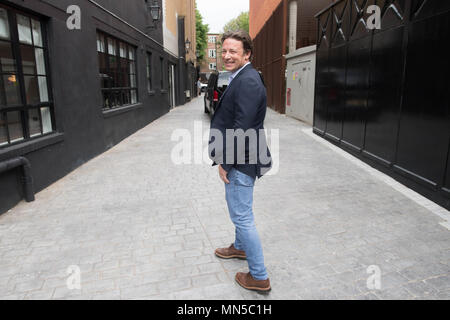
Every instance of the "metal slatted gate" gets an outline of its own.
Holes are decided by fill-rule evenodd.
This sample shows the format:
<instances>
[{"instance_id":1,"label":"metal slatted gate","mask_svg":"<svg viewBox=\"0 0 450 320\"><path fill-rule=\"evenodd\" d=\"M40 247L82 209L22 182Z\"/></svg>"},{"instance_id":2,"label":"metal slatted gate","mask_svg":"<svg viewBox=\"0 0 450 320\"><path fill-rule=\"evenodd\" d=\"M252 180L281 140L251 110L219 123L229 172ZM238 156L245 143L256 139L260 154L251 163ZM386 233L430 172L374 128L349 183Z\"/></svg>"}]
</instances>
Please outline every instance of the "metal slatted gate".
<instances>
[{"instance_id":1,"label":"metal slatted gate","mask_svg":"<svg viewBox=\"0 0 450 320\"><path fill-rule=\"evenodd\" d=\"M447 52L443 47L450 37L450 1L430 0L364 0L341 0L316 15L318 22L318 34L314 121L314 132L335 143L375 167L450 210L450 130L449 83L450 65ZM370 15L367 11L368 6L377 4L381 10L381 30L368 30L366 22Z\"/></svg>"}]
</instances>

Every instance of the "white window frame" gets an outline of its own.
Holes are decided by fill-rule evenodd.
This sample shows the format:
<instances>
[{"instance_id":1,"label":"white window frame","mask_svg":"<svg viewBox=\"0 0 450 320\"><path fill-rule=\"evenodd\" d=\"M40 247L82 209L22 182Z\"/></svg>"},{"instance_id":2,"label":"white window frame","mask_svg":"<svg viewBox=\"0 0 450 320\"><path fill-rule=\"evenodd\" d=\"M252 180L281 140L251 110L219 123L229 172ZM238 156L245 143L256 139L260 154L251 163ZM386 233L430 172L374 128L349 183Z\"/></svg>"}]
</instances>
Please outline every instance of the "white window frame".
<instances>
[{"instance_id":1,"label":"white window frame","mask_svg":"<svg viewBox=\"0 0 450 320\"><path fill-rule=\"evenodd\" d=\"M216 58L216 49L208 49L208 57L211 58Z\"/></svg>"},{"instance_id":2,"label":"white window frame","mask_svg":"<svg viewBox=\"0 0 450 320\"><path fill-rule=\"evenodd\" d=\"M216 67L216 63L209 63L209 69L212 70L216 70L217 68Z\"/></svg>"}]
</instances>

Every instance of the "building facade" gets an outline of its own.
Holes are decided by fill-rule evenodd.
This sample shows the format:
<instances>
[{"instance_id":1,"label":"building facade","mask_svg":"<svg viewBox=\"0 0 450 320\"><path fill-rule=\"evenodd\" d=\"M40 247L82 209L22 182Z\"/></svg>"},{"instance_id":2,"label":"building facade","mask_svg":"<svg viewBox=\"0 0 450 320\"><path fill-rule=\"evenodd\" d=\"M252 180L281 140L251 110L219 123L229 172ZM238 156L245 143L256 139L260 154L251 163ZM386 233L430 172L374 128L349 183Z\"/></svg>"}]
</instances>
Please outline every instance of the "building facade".
<instances>
[{"instance_id":1,"label":"building facade","mask_svg":"<svg viewBox=\"0 0 450 320\"><path fill-rule=\"evenodd\" d=\"M169 58L169 72L168 77L170 102L172 107L183 104L197 94L196 85L196 80L198 76L196 57L195 51L196 43L195 0L162 0L163 8L163 34L164 48Z\"/></svg>"},{"instance_id":2,"label":"building facade","mask_svg":"<svg viewBox=\"0 0 450 320\"><path fill-rule=\"evenodd\" d=\"M104 152L127 137L169 111L171 106L170 85L171 64L175 65L180 62L165 48L162 19L155 21L151 18L149 6L155 2L148 0L119 1L99 0L75 0L71 1L51 0L42 1L28 0L0 1L0 214L13 206L25 196L24 186L32 184L34 192L38 192L94 157ZM196 38L189 38L194 48ZM184 32L183 39L178 39L184 49ZM179 55L179 59L184 59L184 53ZM162 0L156 2L162 8ZM185 37L193 37L188 32ZM181 98L176 102L183 103Z\"/></svg>"},{"instance_id":3,"label":"building facade","mask_svg":"<svg viewBox=\"0 0 450 320\"><path fill-rule=\"evenodd\" d=\"M204 59L200 65L200 75L209 75L211 72L223 70L223 65L221 51L221 34L213 33L207 33L207 47L204 54Z\"/></svg>"},{"instance_id":4,"label":"building facade","mask_svg":"<svg viewBox=\"0 0 450 320\"><path fill-rule=\"evenodd\" d=\"M283 0L250 0L249 7L249 34L253 40L261 30L272 15L273 13Z\"/></svg>"},{"instance_id":5,"label":"building facade","mask_svg":"<svg viewBox=\"0 0 450 320\"><path fill-rule=\"evenodd\" d=\"M254 42L255 52L254 58L252 62L257 69L263 73L267 88L268 106L281 113L285 113L286 76L285 72L286 68L286 61L285 56L289 51L289 46L293 52L294 50L316 44L317 37L316 26L316 22L314 15L327 5L333 2L332 0L250 0L249 23L249 28L250 34ZM289 45L290 41L294 44Z\"/></svg>"}]
</instances>

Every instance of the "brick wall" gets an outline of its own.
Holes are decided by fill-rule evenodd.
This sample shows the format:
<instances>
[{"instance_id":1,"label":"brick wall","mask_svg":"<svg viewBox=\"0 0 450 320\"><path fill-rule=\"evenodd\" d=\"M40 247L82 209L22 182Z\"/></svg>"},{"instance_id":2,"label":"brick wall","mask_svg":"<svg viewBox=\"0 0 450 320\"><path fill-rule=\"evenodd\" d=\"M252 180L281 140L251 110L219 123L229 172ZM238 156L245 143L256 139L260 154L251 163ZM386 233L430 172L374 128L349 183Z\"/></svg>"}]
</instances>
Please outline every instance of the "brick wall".
<instances>
[{"instance_id":1,"label":"brick wall","mask_svg":"<svg viewBox=\"0 0 450 320\"><path fill-rule=\"evenodd\" d=\"M223 67L221 56L221 44L220 42L221 38L221 34L209 34L207 35L208 39L208 43L207 47L205 51L205 58L201 64L200 67L200 73L209 73L215 71L209 69L209 64L212 63L216 63L217 61L217 71L221 71ZM209 57L209 51L210 49L214 49L216 50L217 60L214 58ZM217 48L215 43L209 42L209 37L212 36L216 37Z\"/></svg>"},{"instance_id":2,"label":"brick wall","mask_svg":"<svg viewBox=\"0 0 450 320\"><path fill-rule=\"evenodd\" d=\"M267 20L269 19L273 12L282 1L283 0L250 0L249 21L249 32L252 39L255 37L262 28Z\"/></svg>"}]
</instances>

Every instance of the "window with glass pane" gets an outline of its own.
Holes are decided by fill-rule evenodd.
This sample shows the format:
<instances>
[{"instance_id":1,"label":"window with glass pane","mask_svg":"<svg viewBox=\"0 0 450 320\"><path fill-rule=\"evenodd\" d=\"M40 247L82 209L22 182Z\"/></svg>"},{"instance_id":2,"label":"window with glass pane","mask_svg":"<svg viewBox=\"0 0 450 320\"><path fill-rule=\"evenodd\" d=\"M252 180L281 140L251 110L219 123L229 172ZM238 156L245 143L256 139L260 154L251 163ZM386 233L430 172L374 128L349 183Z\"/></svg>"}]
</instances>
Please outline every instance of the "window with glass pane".
<instances>
[{"instance_id":1,"label":"window with glass pane","mask_svg":"<svg viewBox=\"0 0 450 320\"><path fill-rule=\"evenodd\" d=\"M30 133L30 137L33 137L41 134L41 123L40 119L39 110L37 109L29 109L28 112L28 124Z\"/></svg>"},{"instance_id":2,"label":"window with glass pane","mask_svg":"<svg viewBox=\"0 0 450 320\"><path fill-rule=\"evenodd\" d=\"M26 98L26 103L32 105L48 102L49 98L48 91L46 72L44 53L44 49L42 46L42 35L40 22L27 16L17 14L17 20L19 32L20 52L21 54L22 70L24 77L24 82Z\"/></svg>"},{"instance_id":3,"label":"window with glass pane","mask_svg":"<svg viewBox=\"0 0 450 320\"><path fill-rule=\"evenodd\" d=\"M164 60L161 56L160 61L160 87L162 91L165 87L164 86Z\"/></svg>"},{"instance_id":4,"label":"window with glass pane","mask_svg":"<svg viewBox=\"0 0 450 320\"><path fill-rule=\"evenodd\" d=\"M152 90L152 55L151 53L147 53L147 68L146 72L147 78L147 86L148 92L151 92Z\"/></svg>"},{"instance_id":5,"label":"window with glass pane","mask_svg":"<svg viewBox=\"0 0 450 320\"><path fill-rule=\"evenodd\" d=\"M53 128L51 118L51 111L49 107L42 107L41 109L40 107L41 118L41 122L42 130L43 134L49 133L53 131Z\"/></svg>"},{"instance_id":6,"label":"window with glass pane","mask_svg":"<svg viewBox=\"0 0 450 320\"><path fill-rule=\"evenodd\" d=\"M9 39L10 37L9 32L9 28L8 15L6 10L2 8L0 8L0 39Z\"/></svg>"},{"instance_id":7,"label":"window with glass pane","mask_svg":"<svg viewBox=\"0 0 450 320\"><path fill-rule=\"evenodd\" d=\"M7 115L7 126L10 138L10 142L12 143L23 140L24 139L23 128L22 117L21 112L17 111L13 111L15 112L8 112Z\"/></svg>"},{"instance_id":8,"label":"window with glass pane","mask_svg":"<svg viewBox=\"0 0 450 320\"><path fill-rule=\"evenodd\" d=\"M9 144L8 143L8 135L6 118L6 114L1 112L0 113L0 146Z\"/></svg>"},{"instance_id":9,"label":"window with glass pane","mask_svg":"<svg viewBox=\"0 0 450 320\"><path fill-rule=\"evenodd\" d=\"M50 96L48 84L48 75L46 63L47 59L47 50L44 40L43 28L41 22L38 18L0 4L0 148L16 142L23 141L54 131L53 118L53 103Z\"/></svg>"},{"instance_id":10,"label":"window with glass pane","mask_svg":"<svg viewBox=\"0 0 450 320\"><path fill-rule=\"evenodd\" d=\"M135 54L135 48L129 44L116 38L101 32L97 32L97 47L99 66L99 74L103 100L103 109L109 109L126 105L137 103L137 88Z\"/></svg>"},{"instance_id":11,"label":"window with glass pane","mask_svg":"<svg viewBox=\"0 0 450 320\"><path fill-rule=\"evenodd\" d=\"M17 14L16 17L18 30L19 40L21 43L32 44L32 37L30 19L28 16L20 15L22 14Z\"/></svg>"}]
</instances>

